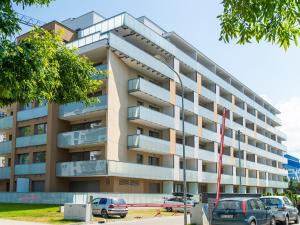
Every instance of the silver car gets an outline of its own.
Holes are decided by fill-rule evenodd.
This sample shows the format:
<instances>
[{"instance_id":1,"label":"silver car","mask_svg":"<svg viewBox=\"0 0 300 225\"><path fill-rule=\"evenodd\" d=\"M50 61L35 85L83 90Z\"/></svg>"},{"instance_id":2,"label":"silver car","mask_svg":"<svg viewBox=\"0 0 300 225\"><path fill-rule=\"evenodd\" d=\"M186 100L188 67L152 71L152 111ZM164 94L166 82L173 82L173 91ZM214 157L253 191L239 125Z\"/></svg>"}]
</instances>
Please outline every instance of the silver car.
<instances>
[{"instance_id":1,"label":"silver car","mask_svg":"<svg viewBox=\"0 0 300 225\"><path fill-rule=\"evenodd\" d=\"M279 222L285 225L287 225L292 221L294 221L297 225L299 222L299 217L297 208L294 205L290 200L290 199L284 196L264 196L260 198L263 202L264 202L266 206L271 208L272 214L275 218L276 222Z\"/></svg>"},{"instance_id":2,"label":"silver car","mask_svg":"<svg viewBox=\"0 0 300 225\"><path fill-rule=\"evenodd\" d=\"M121 218L125 218L128 212L128 208L127 208L125 200L120 198L105 197L103 198L97 198L93 199L92 204L92 211L93 215L98 215L104 218L114 215L120 216Z\"/></svg>"}]
</instances>

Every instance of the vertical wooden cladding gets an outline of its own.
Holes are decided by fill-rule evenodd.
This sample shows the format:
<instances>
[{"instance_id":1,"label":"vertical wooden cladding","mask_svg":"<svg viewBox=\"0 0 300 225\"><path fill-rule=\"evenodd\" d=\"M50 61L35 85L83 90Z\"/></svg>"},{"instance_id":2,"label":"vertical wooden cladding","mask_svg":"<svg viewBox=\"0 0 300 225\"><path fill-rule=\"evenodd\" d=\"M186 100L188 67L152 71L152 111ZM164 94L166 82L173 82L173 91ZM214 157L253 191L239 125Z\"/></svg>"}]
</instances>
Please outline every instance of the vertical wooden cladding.
<instances>
[{"instance_id":1,"label":"vertical wooden cladding","mask_svg":"<svg viewBox=\"0 0 300 225\"><path fill-rule=\"evenodd\" d=\"M174 105L176 105L176 84L174 80L169 80L170 94L170 103Z\"/></svg>"},{"instance_id":2,"label":"vertical wooden cladding","mask_svg":"<svg viewBox=\"0 0 300 225\"><path fill-rule=\"evenodd\" d=\"M176 153L176 130L172 129L169 130L170 134L169 132L170 142L170 153L175 155Z\"/></svg>"},{"instance_id":3,"label":"vertical wooden cladding","mask_svg":"<svg viewBox=\"0 0 300 225\"><path fill-rule=\"evenodd\" d=\"M197 73L197 91L198 95L201 95L202 91L202 78L201 74Z\"/></svg>"},{"instance_id":4,"label":"vertical wooden cladding","mask_svg":"<svg viewBox=\"0 0 300 225\"><path fill-rule=\"evenodd\" d=\"M198 116L198 137L202 137L202 128L203 118L200 116Z\"/></svg>"},{"instance_id":5,"label":"vertical wooden cladding","mask_svg":"<svg viewBox=\"0 0 300 225\"><path fill-rule=\"evenodd\" d=\"M218 106L216 102L214 102L214 122L216 122L217 124L218 120L218 110L217 106Z\"/></svg>"}]
</instances>

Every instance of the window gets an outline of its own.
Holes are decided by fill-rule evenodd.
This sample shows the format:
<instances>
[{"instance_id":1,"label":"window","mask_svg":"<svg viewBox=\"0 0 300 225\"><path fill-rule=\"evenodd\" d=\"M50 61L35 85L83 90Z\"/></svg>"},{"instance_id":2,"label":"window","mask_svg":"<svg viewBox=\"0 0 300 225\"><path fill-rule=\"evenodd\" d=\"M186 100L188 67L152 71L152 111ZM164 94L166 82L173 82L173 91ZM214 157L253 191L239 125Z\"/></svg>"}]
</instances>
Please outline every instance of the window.
<instances>
[{"instance_id":1,"label":"window","mask_svg":"<svg viewBox=\"0 0 300 225\"><path fill-rule=\"evenodd\" d=\"M148 158L148 164L151 165L155 166L159 166L159 158L150 156Z\"/></svg>"},{"instance_id":2,"label":"window","mask_svg":"<svg viewBox=\"0 0 300 225\"><path fill-rule=\"evenodd\" d=\"M29 164L29 154L27 153L25 154L18 154L17 157L17 164Z\"/></svg>"},{"instance_id":3,"label":"window","mask_svg":"<svg viewBox=\"0 0 300 225\"><path fill-rule=\"evenodd\" d=\"M107 202L107 198L101 198L99 202L100 205L105 205Z\"/></svg>"},{"instance_id":4,"label":"window","mask_svg":"<svg viewBox=\"0 0 300 225\"><path fill-rule=\"evenodd\" d=\"M20 127L19 130L20 137L27 136L28 136L32 135L31 128L30 126L23 126L25 127Z\"/></svg>"},{"instance_id":5,"label":"window","mask_svg":"<svg viewBox=\"0 0 300 225\"><path fill-rule=\"evenodd\" d=\"M44 186L45 182L43 181L32 181L32 192L44 192Z\"/></svg>"},{"instance_id":6,"label":"window","mask_svg":"<svg viewBox=\"0 0 300 225\"><path fill-rule=\"evenodd\" d=\"M149 193L160 193L160 184L158 183L150 183L149 186Z\"/></svg>"},{"instance_id":7,"label":"window","mask_svg":"<svg viewBox=\"0 0 300 225\"><path fill-rule=\"evenodd\" d=\"M47 123L41 123L43 124L38 124L34 125L34 133L35 135L42 134L46 134L47 132Z\"/></svg>"},{"instance_id":8,"label":"window","mask_svg":"<svg viewBox=\"0 0 300 225\"><path fill-rule=\"evenodd\" d=\"M137 106L144 106L144 103L140 101L137 101Z\"/></svg>"},{"instance_id":9,"label":"window","mask_svg":"<svg viewBox=\"0 0 300 225\"><path fill-rule=\"evenodd\" d=\"M143 128L137 128L137 133L138 135L142 135L144 132L143 133Z\"/></svg>"},{"instance_id":10,"label":"window","mask_svg":"<svg viewBox=\"0 0 300 225\"><path fill-rule=\"evenodd\" d=\"M29 110L33 108L33 104L32 103L28 103L28 104L21 105L20 107L20 111L27 110Z\"/></svg>"},{"instance_id":11,"label":"window","mask_svg":"<svg viewBox=\"0 0 300 225\"><path fill-rule=\"evenodd\" d=\"M176 143L178 144L182 144L183 143L183 139L181 138L176 138Z\"/></svg>"},{"instance_id":12,"label":"window","mask_svg":"<svg viewBox=\"0 0 300 225\"><path fill-rule=\"evenodd\" d=\"M180 163L180 169L183 169L183 160L181 158Z\"/></svg>"},{"instance_id":13,"label":"window","mask_svg":"<svg viewBox=\"0 0 300 225\"><path fill-rule=\"evenodd\" d=\"M71 156L71 160L74 161L89 161L90 159L90 152L80 152L76 153L73 153Z\"/></svg>"},{"instance_id":14,"label":"window","mask_svg":"<svg viewBox=\"0 0 300 225\"><path fill-rule=\"evenodd\" d=\"M159 136L159 132L151 131L150 129L149 134L150 137L159 138L160 134Z\"/></svg>"},{"instance_id":15,"label":"window","mask_svg":"<svg viewBox=\"0 0 300 225\"><path fill-rule=\"evenodd\" d=\"M143 155L139 154L137 154L137 163L139 164L143 164Z\"/></svg>"},{"instance_id":16,"label":"window","mask_svg":"<svg viewBox=\"0 0 300 225\"><path fill-rule=\"evenodd\" d=\"M152 110L159 112L161 110L159 108L151 105L149 105L149 108Z\"/></svg>"},{"instance_id":17,"label":"window","mask_svg":"<svg viewBox=\"0 0 300 225\"><path fill-rule=\"evenodd\" d=\"M85 123L77 124L72 125L72 131L84 130L89 129L97 128L101 127L103 123L102 122L101 120L97 121Z\"/></svg>"},{"instance_id":18,"label":"window","mask_svg":"<svg viewBox=\"0 0 300 225\"><path fill-rule=\"evenodd\" d=\"M46 160L46 152L36 152L34 153L33 154L33 162L36 163L44 163Z\"/></svg>"}]
</instances>

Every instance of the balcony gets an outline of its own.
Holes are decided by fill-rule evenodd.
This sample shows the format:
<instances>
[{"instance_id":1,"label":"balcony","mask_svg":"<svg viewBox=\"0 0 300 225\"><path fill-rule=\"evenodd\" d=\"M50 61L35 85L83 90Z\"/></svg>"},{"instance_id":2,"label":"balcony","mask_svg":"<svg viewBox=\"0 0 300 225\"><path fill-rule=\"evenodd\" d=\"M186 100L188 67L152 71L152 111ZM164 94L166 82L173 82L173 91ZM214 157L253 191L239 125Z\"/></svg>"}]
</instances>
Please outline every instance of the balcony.
<instances>
[{"instance_id":1,"label":"balcony","mask_svg":"<svg viewBox=\"0 0 300 225\"><path fill-rule=\"evenodd\" d=\"M99 75L95 75L93 78L93 79L98 80L103 80L107 79L108 74L109 76L108 65L106 64L101 64L103 65L98 65L94 67L99 71L101 71Z\"/></svg>"},{"instance_id":2,"label":"balcony","mask_svg":"<svg viewBox=\"0 0 300 225\"><path fill-rule=\"evenodd\" d=\"M19 111L17 114L17 121L23 121L27 120L34 119L47 116L48 114L48 106L42 106L44 107L39 107L27 110Z\"/></svg>"},{"instance_id":3,"label":"balcony","mask_svg":"<svg viewBox=\"0 0 300 225\"><path fill-rule=\"evenodd\" d=\"M214 102L216 101L216 93L210 90L203 86L202 85L201 94L202 96Z\"/></svg>"},{"instance_id":4,"label":"balcony","mask_svg":"<svg viewBox=\"0 0 300 225\"><path fill-rule=\"evenodd\" d=\"M198 176L198 171L188 170L186 170L186 180L189 182L197 182L199 181ZM183 181L183 171L181 168L179 175L179 180L182 181Z\"/></svg>"},{"instance_id":5,"label":"balcony","mask_svg":"<svg viewBox=\"0 0 300 225\"><path fill-rule=\"evenodd\" d=\"M288 182L278 181L270 181L269 179L268 184L268 186L271 187L277 188L281 188L285 189L288 188Z\"/></svg>"},{"instance_id":6,"label":"balcony","mask_svg":"<svg viewBox=\"0 0 300 225\"><path fill-rule=\"evenodd\" d=\"M136 123L152 127L159 129L164 128L173 128L174 126L174 118L165 114L150 109L142 106L138 106L134 107L129 107L128 110L128 119Z\"/></svg>"},{"instance_id":7,"label":"balcony","mask_svg":"<svg viewBox=\"0 0 300 225\"><path fill-rule=\"evenodd\" d=\"M23 164L15 165L15 175L32 175L45 174L46 172L46 164L44 163L35 163L33 164Z\"/></svg>"},{"instance_id":8,"label":"balcony","mask_svg":"<svg viewBox=\"0 0 300 225\"><path fill-rule=\"evenodd\" d=\"M114 161L108 161L108 175L111 176L125 177L136 178L148 179L157 180L174 180L174 175L173 168L168 168L164 167L147 165L141 164L137 164L124 162Z\"/></svg>"},{"instance_id":9,"label":"balcony","mask_svg":"<svg viewBox=\"0 0 300 225\"><path fill-rule=\"evenodd\" d=\"M106 129L106 127L100 127L102 128L98 128L83 130L68 132L58 134L58 147L61 148L71 149L75 148L86 147L90 147L102 145L106 142L107 138Z\"/></svg>"},{"instance_id":10,"label":"balcony","mask_svg":"<svg viewBox=\"0 0 300 225\"><path fill-rule=\"evenodd\" d=\"M1 131L5 131L11 129L13 125L13 117L11 116L5 116L7 117L2 117L0 120L0 129Z\"/></svg>"},{"instance_id":11,"label":"balcony","mask_svg":"<svg viewBox=\"0 0 300 225\"><path fill-rule=\"evenodd\" d=\"M80 102L76 102L63 105L62 104L59 108L59 118L63 120L73 121L76 120L82 119L83 116L86 119L93 117L97 117L102 115L106 111L103 111L107 109L107 96L101 96L100 95L99 100L101 102L87 106L84 103Z\"/></svg>"},{"instance_id":12,"label":"balcony","mask_svg":"<svg viewBox=\"0 0 300 225\"><path fill-rule=\"evenodd\" d=\"M128 149L135 150L143 151L144 152L148 152L156 154L169 154L170 152L170 142L168 141L152 137L141 135L129 135L128 138Z\"/></svg>"},{"instance_id":13,"label":"balcony","mask_svg":"<svg viewBox=\"0 0 300 225\"><path fill-rule=\"evenodd\" d=\"M146 100L150 102L152 102L158 105L163 105L170 104L170 92L167 90L151 82L141 78L136 78L134 79L128 80L128 90L130 94L135 96Z\"/></svg>"},{"instance_id":14,"label":"balcony","mask_svg":"<svg viewBox=\"0 0 300 225\"><path fill-rule=\"evenodd\" d=\"M56 176L61 177L85 177L98 176L102 176L107 174L107 162L104 160L96 160L94 161L81 161L67 162L57 163L56 166Z\"/></svg>"},{"instance_id":15,"label":"balcony","mask_svg":"<svg viewBox=\"0 0 300 225\"><path fill-rule=\"evenodd\" d=\"M11 170L10 167L0 167L0 180L10 179L10 174Z\"/></svg>"},{"instance_id":16,"label":"balcony","mask_svg":"<svg viewBox=\"0 0 300 225\"><path fill-rule=\"evenodd\" d=\"M0 155L5 155L11 153L12 149L12 142L10 141L2 141L4 142L0 142Z\"/></svg>"},{"instance_id":17,"label":"balcony","mask_svg":"<svg viewBox=\"0 0 300 225\"><path fill-rule=\"evenodd\" d=\"M17 148L28 147L32 146L45 145L47 142L47 134L40 134L38 135L28 136L20 137L16 138L16 146Z\"/></svg>"}]
</instances>

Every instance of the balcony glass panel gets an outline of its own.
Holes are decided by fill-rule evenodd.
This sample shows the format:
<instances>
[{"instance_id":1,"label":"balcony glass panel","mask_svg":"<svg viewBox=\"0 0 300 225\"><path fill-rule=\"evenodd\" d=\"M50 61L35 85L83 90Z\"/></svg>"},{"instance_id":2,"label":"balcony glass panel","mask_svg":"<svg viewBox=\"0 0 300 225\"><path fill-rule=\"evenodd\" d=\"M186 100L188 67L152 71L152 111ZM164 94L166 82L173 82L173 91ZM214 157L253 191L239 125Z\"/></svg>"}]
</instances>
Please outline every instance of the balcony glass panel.
<instances>
[{"instance_id":1,"label":"balcony glass panel","mask_svg":"<svg viewBox=\"0 0 300 225\"><path fill-rule=\"evenodd\" d=\"M62 104L59 108L59 114L60 118L68 118L85 115L91 113L107 109L107 96L100 96L99 99L100 102L98 103L86 106L84 103L80 102L76 102L63 105Z\"/></svg>"},{"instance_id":2,"label":"balcony glass panel","mask_svg":"<svg viewBox=\"0 0 300 225\"><path fill-rule=\"evenodd\" d=\"M136 178L150 179L157 180L174 180L174 177L173 168L169 168L163 167L138 164L124 162L112 161L108 161L108 175L113 176L127 177Z\"/></svg>"},{"instance_id":3,"label":"balcony glass panel","mask_svg":"<svg viewBox=\"0 0 300 225\"><path fill-rule=\"evenodd\" d=\"M143 120L168 128L173 128L174 126L174 118L167 115L145 107L141 106L135 106L137 107L132 107L128 108L128 119L130 120L139 119Z\"/></svg>"},{"instance_id":4,"label":"balcony glass panel","mask_svg":"<svg viewBox=\"0 0 300 225\"><path fill-rule=\"evenodd\" d=\"M9 179L10 177L10 171L11 173L10 167L0 167L0 179Z\"/></svg>"},{"instance_id":5,"label":"balcony glass panel","mask_svg":"<svg viewBox=\"0 0 300 225\"><path fill-rule=\"evenodd\" d=\"M11 153L12 149L12 142L10 141L2 141L4 142L0 142L0 155L2 155L6 154Z\"/></svg>"},{"instance_id":6,"label":"balcony glass panel","mask_svg":"<svg viewBox=\"0 0 300 225\"><path fill-rule=\"evenodd\" d=\"M43 117L48 115L48 106L42 106L44 107L39 107L27 110L19 111L17 114L17 121L23 121L38 118Z\"/></svg>"},{"instance_id":7,"label":"balcony glass panel","mask_svg":"<svg viewBox=\"0 0 300 225\"><path fill-rule=\"evenodd\" d=\"M30 175L41 174L45 174L46 168L45 163L36 163L34 164L25 164L15 165L15 175Z\"/></svg>"},{"instance_id":8,"label":"balcony glass panel","mask_svg":"<svg viewBox=\"0 0 300 225\"><path fill-rule=\"evenodd\" d=\"M8 116L0 118L0 130L2 130L11 129L12 127L13 121L13 117L11 116Z\"/></svg>"},{"instance_id":9,"label":"balcony glass panel","mask_svg":"<svg viewBox=\"0 0 300 225\"><path fill-rule=\"evenodd\" d=\"M37 135L21 137L16 138L16 146L17 148L33 146L42 145L46 144L47 140L47 134L39 134L41 135Z\"/></svg>"},{"instance_id":10,"label":"balcony glass panel","mask_svg":"<svg viewBox=\"0 0 300 225\"><path fill-rule=\"evenodd\" d=\"M148 152L151 152L159 154L168 154L170 151L170 142L165 140L160 139L142 135L132 135L128 136L128 148L139 148L144 149Z\"/></svg>"},{"instance_id":11,"label":"balcony glass panel","mask_svg":"<svg viewBox=\"0 0 300 225\"><path fill-rule=\"evenodd\" d=\"M93 176L106 175L107 173L107 165L105 160L96 160L94 161L81 161L69 162L57 163L56 166L56 176L63 177L82 177Z\"/></svg>"},{"instance_id":12,"label":"balcony glass panel","mask_svg":"<svg viewBox=\"0 0 300 225\"><path fill-rule=\"evenodd\" d=\"M87 146L101 144L105 143L107 139L106 129L105 127L101 127L101 128L82 130L70 132L60 133L58 136L58 147L63 148L74 148L83 146Z\"/></svg>"},{"instance_id":13,"label":"balcony glass panel","mask_svg":"<svg viewBox=\"0 0 300 225\"><path fill-rule=\"evenodd\" d=\"M206 88L203 86L201 88L201 95L208 99L212 101L216 101L216 94L210 90Z\"/></svg>"},{"instance_id":14,"label":"balcony glass panel","mask_svg":"<svg viewBox=\"0 0 300 225\"><path fill-rule=\"evenodd\" d=\"M136 78L128 81L128 91L131 92L140 91L148 94L149 95L153 96L166 102L169 102L170 100L170 92L167 90L163 88L144 79L140 78Z\"/></svg>"}]
</instances>

